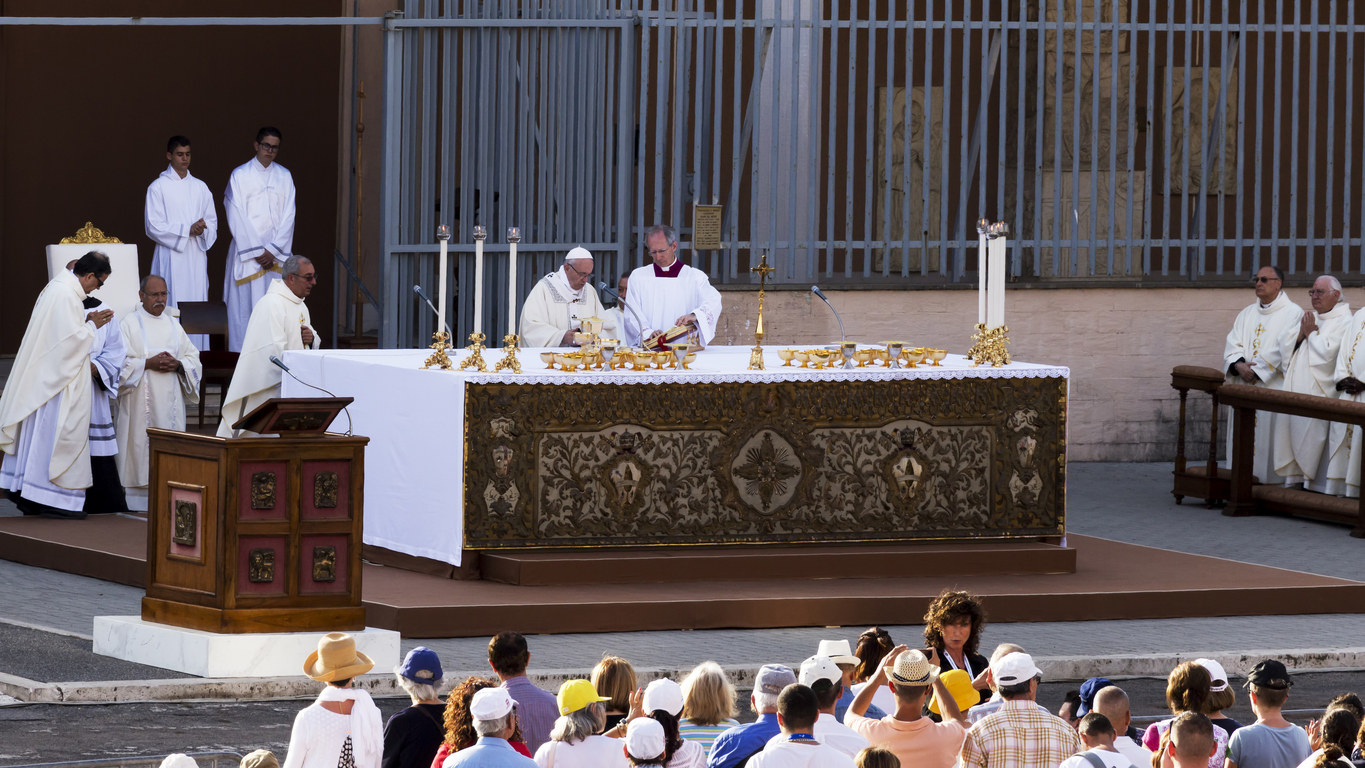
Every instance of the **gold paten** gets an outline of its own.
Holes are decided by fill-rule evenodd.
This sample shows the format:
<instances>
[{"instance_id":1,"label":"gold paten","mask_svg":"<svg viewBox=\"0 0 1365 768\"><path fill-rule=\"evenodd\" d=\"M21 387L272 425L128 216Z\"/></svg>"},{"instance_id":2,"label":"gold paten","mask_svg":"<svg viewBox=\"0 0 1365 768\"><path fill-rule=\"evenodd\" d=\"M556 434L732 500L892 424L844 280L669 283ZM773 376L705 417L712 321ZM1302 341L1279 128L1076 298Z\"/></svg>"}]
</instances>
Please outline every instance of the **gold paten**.
<instances>
[{"instance_id":1,"label":"gold paten","mask_svg":"<svg viewBox=\"0 0 1365 768\"><path fill-rule=\"evenodd\" d=\"M93 227L92 223L87 221L84 226L78 230L74 236L62 238L58 244L122 244L121 240L104 234L100 229Z\"/></svg>"}]
</instances>

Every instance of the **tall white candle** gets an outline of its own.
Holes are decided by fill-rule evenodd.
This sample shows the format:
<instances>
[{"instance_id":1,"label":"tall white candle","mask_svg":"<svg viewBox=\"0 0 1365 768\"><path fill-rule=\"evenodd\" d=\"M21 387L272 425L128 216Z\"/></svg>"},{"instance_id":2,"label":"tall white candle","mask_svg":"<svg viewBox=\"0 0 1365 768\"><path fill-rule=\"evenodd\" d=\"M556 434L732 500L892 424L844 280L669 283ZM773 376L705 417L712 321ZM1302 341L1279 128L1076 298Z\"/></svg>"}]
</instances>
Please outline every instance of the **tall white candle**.
<instances>
[{"instance_id":1,"label":"tall white candle","mask_svg":"<svg viewBox=\"0 0 1365 768\"><path fill-rule=\"evenodd\" d=\"M483 259L484 241L487 235L486 228L481 225L477 225L472 229L475 242L474 308L473 330L475 334L481 333L483 278Z\"/></svg>"},{"instance_id":2,"label":"tall white candle","mask_svg":"<svg viewBox=\"0 0 1365 768\"><path fill-rule=\"evenodd\" d=\"M438 304L438 325L437 332L444 332L446 328L446 316L448 272L448 240L451 232L446 225L440 225L437 234L440 244Z\"/></svg>"},{"instance_id":3,"label":"tall white candle","mask_svg":"<svg viewBox=\"0 0 1365 768\"><path fill-rule=\"evenodd\" d=\"M989 245L988 266L989 275L988 286L988 306L987 327L994 328L1003 325L1004 301L1004 286L1006 251L1007 240L1002 233L990 239Z\"/></svg>"},{"instance_id":4,"label":"tall white candle","mask_svg":"<svg viewBox=\"0 0 1365 768\"><path fill-rule=\"evenodd\" d=\"M984 325L987 320L987 285L988 263L988 240L986 236L985 223L984 218L978 225L979 238L978 259L979 287L978 294L978 324Z\"/></svg>"},{"instance_id":5,"label":"tall white candle","mask_svg":"<svg viewBox=\"0 0 1365 768\"><path fill-rule=\"evenodd\" d=\"M520 239L520 230L516 227L509 227L507 235L509 246L509 263L508 272L509 294L508 327L508 334L515 335L517 331L517 315L516 311L517 283L517 245Z\"/></svg>"}]
</instances>

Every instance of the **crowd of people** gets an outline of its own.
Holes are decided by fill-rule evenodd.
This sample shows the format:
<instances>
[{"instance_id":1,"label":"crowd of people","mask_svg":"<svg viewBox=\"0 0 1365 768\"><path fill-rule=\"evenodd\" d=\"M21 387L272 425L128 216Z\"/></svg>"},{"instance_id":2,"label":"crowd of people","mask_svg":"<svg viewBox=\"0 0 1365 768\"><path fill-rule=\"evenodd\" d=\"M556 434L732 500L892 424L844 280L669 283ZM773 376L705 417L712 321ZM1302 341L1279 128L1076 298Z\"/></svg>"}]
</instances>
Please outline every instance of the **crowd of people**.
<instances>
[{"instance_id":1,"label":"crowd of people","mask_svg":"<svg viewBox=\"0 0 1365 768\"><path fill-rule=\"evenodd\" d=\"M447 683L438 654L419 646L393 672L413 703L384 723L368 693L352 684L374 666L347 634L328 634L303 664L306 675L326 685L316 701L297 714L283 768L624 768L631 765L676 768L1165 768L1339 768L1365 765L1360 752L1365 706L1355 694L1339 695L1307 729L1288 722L1282 714L1294 682L1287 668L1274 658L1259 661L1246 676L1246 689L1256 721L1242 725L1226 714L1238 697L1224 669L1216 660L1200 659L1179 664L1167 677L1166 702L1172 715L1140 729L1134 726L1127 692L1106 678L1092 678L1070 693L1055 716L1036 701L1042 674L1030 655L1017 644L999 644L988 658L976 653L986 615L970 593L946 589L926 614L923 648L895 645L887 631L876 626L860 634L853 649L847 640L825 640L796 668L768 663L757 671L748 704L756 719L741 724L737 688L724 669L711 660L698 665L679 682L662 677L641 686L630 662L607 654L586 678L565 681L554 694L535 686L527 676L531 653L525 637L512 631L494 636L488 646L489 677L469 677L454 684L443 702L438 694ZM253 752L249 768L275 768L274 755Z\"/></svg>"}]
</instances>

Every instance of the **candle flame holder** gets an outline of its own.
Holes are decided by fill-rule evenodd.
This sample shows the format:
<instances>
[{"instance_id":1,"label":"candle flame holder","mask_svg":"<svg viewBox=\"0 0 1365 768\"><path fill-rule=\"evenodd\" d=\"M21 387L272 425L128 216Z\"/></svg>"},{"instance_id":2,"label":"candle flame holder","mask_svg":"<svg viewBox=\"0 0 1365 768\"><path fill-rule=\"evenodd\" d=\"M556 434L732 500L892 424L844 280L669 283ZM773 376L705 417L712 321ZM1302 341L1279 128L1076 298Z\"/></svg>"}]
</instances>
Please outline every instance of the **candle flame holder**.
<instances>
[{"instance_id":1,"label":"candle flame holder","mask_svg":"<svg viewBox=\"0 0 1365 768\"><path fill-rule=\"evenodd\" d=\"M482 225L475 225L472 230L472 235L475 240L485 240L487 237L487 228Z\"/></svg>"},{"instance_id":2,"label":"candle flame holder","mask_svg":"<svg viewBox=\"0 0 1365 768\"><path fill-rule=\"evenodd\" d=\"M451 348L449 344L450 336L446 331L442 330L433 334L434 343L430 345L431 349L435 350L426 360L420 369L429 370L433 365L442 370L452 370L452 364L447 351Z\"/></svg>"},{"instance_id":3,"label":"candle flame holder","mask_svg":"<svg viewBox=\"0 0 1365 768\"><path fill-rule=\"evenodd\" d=\"M459 369L474 368L477 372L486 373L488 369L481 353L484 348L482 344L486 336L481 333L472 333L468 338L471 343L465 348L472 353L472 354L460 362Z\"/></svg>"},{"instance_id":4,"label":"candle flame holder","mask_svg":"<svg viewBox=\"0 0 1365 768\"><path fill-rule=\"evenodd\" d=\"M515 334L506 334L503 339L505 351L505 355L503 359L498 362L495 367L495 372L499 372L509 368L513 373L520 374L522 371L520 363L517 357L519 337Z\"/></svg>"}]
</instances>

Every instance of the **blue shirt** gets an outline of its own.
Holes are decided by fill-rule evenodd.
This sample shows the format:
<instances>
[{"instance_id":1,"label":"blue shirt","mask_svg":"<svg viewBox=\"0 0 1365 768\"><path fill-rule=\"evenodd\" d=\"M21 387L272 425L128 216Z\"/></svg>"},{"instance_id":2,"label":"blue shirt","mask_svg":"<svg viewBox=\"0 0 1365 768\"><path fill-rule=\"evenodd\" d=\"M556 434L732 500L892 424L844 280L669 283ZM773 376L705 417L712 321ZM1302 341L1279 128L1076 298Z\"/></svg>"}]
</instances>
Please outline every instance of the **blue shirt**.
<instances>
[{"instance_id":1,"label":"blue shirt","mask_svg":"<svg viewBox=\"0 0 1365 768\"><path fill-rule=\"evenodd\" d=\"M836 702L835 711L835 717L840 723L844 723L844 718L847 711L855 698L850 686L844 686L840 699ZM887 714L874 705L870 704L863 716L872 719L883 719Z\"/></svg>"},{"instance_id":2,"label":"blue shirt","mask_svg":"<svg viewBox=\"0 0 1365 768\"><path fill-rule=\"evenodd\" d=\"M707 768L733 768L739 765L750 756L762 750L769 740L780 732L776 713L760 714L755 722L736 726L726 731L716 738L707 759Z\"/></svg>"},{"instance_id":3,"label":"blue shirt","mask_svg":"<svg viewBox=\"0 0 1365 768\"><path fill-rule=\"evenodd\" d=\"M506 740L481 735L474 746L456 752L450 755L443 764L443 768L456 768L456 766L469 766L469 768L538 768L536 763L515 751Z\"/></svg>"}]
</instances>

